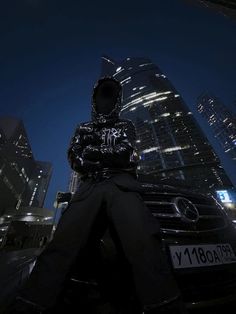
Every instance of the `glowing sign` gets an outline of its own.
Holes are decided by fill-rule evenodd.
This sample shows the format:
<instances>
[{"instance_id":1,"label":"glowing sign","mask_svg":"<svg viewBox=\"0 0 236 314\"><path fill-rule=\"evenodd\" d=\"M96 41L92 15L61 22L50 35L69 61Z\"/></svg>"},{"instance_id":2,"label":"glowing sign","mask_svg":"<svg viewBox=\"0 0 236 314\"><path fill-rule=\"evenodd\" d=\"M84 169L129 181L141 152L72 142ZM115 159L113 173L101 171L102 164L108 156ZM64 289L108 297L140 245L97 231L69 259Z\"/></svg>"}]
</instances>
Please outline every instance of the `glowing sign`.
<instances>
[{"instance_id":1,"label":"glowing sign","mask_svg":"<svg viewBox=\"0 0 236 314\"><path fill-rule=\"evenodd\" d=\"M220 191L216 191L217 195L219 198L221 202L226 203L232 203L232 199L231 199L227 190L218 190Z\"/></svg>"}]
</instances>

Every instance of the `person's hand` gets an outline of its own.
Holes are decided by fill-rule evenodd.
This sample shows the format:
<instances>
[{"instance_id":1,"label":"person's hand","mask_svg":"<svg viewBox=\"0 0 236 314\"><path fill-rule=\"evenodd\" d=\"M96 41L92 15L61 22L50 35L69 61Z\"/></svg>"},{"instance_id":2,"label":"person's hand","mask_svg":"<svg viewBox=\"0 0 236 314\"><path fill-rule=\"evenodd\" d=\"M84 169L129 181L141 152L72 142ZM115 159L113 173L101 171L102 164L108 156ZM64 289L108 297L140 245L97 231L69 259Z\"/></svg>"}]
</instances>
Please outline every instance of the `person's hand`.
<instances>
[{"instance_id":1,"label":"person's hand","mask_svg":"<svg viewBox=\"0 0 236 314\"><path fill-rule=\"evenodd\" d=\"M101 161L92 161L85 159L83 164L85 172L90 171L97 171L101 169L102 167L101 163L99 162Z\"/></svg>"},{"instance_id":2,"label":"person's hand","mask_svg":"<svg viewBox=\"0 0 236 314\"><path fill-rule=\"evenodd\" d=\"M91 145L100 145L102 142L101 134L96 132L95 132L91 134L84 134L82 137L82 143L84 146Z\"/></svg>"},{"instance_id":3,"label":"person's hand","mask_svg":"<svg viewBox=\"0 0 236 314\"><path fill-rule=\"evenodd\" d=\"M100 166L101 165L100 161L95 161L87 160L88 159L84 160L84 161L83 165L90 166Z\"/></svg>"},{"instance_id":4,"label":"person's hand","mask_svg":"<svg viewBox=\"0 0 236 314\"><path fill-rule=\"evenodd\" d=\"M100 146L87 145L89 146L85 147L82 154L82 158L90 161L97 162L95 161L100 161L101 157Z\"/></svg>"}]
</instances>

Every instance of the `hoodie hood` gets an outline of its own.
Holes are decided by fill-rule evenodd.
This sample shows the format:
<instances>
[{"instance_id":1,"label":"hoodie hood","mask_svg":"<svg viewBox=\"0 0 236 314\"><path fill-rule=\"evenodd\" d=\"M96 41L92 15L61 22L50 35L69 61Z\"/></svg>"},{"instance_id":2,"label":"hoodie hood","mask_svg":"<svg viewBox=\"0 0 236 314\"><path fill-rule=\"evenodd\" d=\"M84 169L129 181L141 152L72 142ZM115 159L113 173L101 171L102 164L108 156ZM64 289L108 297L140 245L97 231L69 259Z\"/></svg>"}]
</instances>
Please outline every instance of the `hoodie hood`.
<instances>
[{"instance_id":1,"label":"hoodie hood","mask_svg":"<svg viewBox=\"0 0 236 314\"><path fill-rule=\"evenodd\" d=\"M111 77L107 76L98 80L95 85L93 89L92 102L92 111L91 113L92 121L98 124L103 124L112 123L119 119L119 115L121 110L122 88L120 82Z\"/></svg>"}]
</instances>

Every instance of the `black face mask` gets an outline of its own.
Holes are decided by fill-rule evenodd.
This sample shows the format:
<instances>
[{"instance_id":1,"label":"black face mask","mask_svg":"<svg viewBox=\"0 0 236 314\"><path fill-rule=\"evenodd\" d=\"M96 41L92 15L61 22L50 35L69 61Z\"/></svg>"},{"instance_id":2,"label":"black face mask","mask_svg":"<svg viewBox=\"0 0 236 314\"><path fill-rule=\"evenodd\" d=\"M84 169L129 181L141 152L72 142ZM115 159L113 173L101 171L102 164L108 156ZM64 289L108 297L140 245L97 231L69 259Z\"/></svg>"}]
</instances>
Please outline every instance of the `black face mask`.
<instances>
[{"instance_id":1,"label":"black face mask","mask_svg":"<svg viewBox=\"0 0 236 314\"><path fill-rule=\"evenodd\" d=\"M109 114L114 108L118 97L119 95L119 85L112 81L105 81L98 85L95 92L94 98L96 110L97 113L105 114Z\"/></svg>"}]
</instances>

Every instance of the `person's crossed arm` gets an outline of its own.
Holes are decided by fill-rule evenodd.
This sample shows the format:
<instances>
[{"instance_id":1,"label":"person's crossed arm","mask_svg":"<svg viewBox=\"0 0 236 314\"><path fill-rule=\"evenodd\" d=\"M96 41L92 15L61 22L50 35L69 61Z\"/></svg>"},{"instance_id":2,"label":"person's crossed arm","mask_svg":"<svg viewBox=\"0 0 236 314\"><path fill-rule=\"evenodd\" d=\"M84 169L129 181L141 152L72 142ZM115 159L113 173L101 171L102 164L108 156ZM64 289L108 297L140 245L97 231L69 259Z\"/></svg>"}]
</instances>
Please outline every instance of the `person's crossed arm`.
<instances>
[{"instance_id":1,"label":"person's crossed arm","mask_svg":"<svg viewBox=\"0 0 236 314\"><path fill-rule=\"evenodd\" d=\"M105 145L102 141L102 139L98 137L97 133L92 133L86 134L81 129L81 125L78 126L72 139L68 151L68 159L72 169L80 173L86 173L90 171L94 171L98 170L103 166L114 167L119 167L121 168L130 165L130 161L136 163L138 159L138 156L135 149L136 141L136 131L133 123L128 119L125 126L119 141L114 145Z\"/></svg>"},{"instance_id":2,"label":"person's crossed arm","mask_svg":"<svg viewBox=\"0 0 236 314\"><path fill-rule=\"evenodd\" d=\"M101 164L99 160L95 161L90 160L85 157L83 153L84 149L87 147L82 144L82 136L81 125L82 124L78 125L72 138L70 142L69 147L67 151L67 158L70 165L73 170L79 173L84 174L88 173L89 171L93 171L97 170L101 168Z\"/></svg>"},{"instance_id":3,"label":"person's crossed arm","mask_svg":"<svg viewBox=\"0 0 236 314\"><path fill-rule=\"evenodd\" d=\"M83 151L83 156L87 159L91 161L99 161L103 162L106 166L115 167L126 167L131 162L129 161L137 162L138 158L135 147L136 143L136 131L134 125L131 121L127 120L126 124L122 133L122 135L118 140L118 142L114 145L107 145L103 143L96 145L91 144L86 147Z\"/></svg>"}]
</instances>

